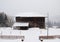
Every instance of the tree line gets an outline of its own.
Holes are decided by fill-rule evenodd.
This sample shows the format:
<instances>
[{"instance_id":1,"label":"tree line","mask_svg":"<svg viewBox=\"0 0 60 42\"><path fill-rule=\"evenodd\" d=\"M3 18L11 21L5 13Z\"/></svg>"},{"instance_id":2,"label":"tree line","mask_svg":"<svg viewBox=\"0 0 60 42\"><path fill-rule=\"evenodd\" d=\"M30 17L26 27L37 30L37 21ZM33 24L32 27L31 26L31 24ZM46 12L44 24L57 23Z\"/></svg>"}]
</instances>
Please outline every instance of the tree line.
<instances>
[{"instance_id":1,"label":"tree line","mask_svg":"<svg viewBox=\"0 0 60 42\"><path fill-rule=\"evenodd\" d=\"M13 25L15 21L14 22L13 16L10 16L3 12L0 12L0 27L12 27L12 25ZM56 21L53 22L49 20L50 21L46 22L46 25L48 25L48 27L56 26L60 27L60 22L54 22Z\"/></svg>"}]
</instances>

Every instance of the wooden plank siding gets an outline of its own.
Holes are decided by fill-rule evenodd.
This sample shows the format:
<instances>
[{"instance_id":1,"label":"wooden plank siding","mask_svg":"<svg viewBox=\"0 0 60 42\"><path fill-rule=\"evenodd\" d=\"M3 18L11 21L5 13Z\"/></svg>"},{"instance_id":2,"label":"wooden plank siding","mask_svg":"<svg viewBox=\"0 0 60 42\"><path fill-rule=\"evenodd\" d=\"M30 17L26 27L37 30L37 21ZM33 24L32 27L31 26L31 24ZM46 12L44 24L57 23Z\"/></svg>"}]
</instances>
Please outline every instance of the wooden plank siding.
<instances>
[{"instance_id":1,"label":"wooden plank siding","mask_svg":"<svg viewBox=\"0 0 60 42\"><path fill-rule=\"evenodd\" d=\"M25 36L21 36L11 35L0 35L0 39L23 39L24 37Z\"/></svg>"},{"instance_id":2,"label":"wooden plank siding","mask_svg":"<svg viewBox=\"0 0 60 42\"><path fill-rule=\"evenodd\" d=\"M16 22L29 22L29 28L34 27L39 27L41 29L45 29L45 17L16 17Z\"/></svg>"},{"instance_id":3,"label":"wooden plank siding","mask_svg":"<svg viewBox=\"0 0 60 42\"><path fill-rule=\"evenodd\" d=\"M60 40L60 35L54 35L52 36L39 36L39 39L52 39L59 38Z\"/></svg>"}]
</instances>

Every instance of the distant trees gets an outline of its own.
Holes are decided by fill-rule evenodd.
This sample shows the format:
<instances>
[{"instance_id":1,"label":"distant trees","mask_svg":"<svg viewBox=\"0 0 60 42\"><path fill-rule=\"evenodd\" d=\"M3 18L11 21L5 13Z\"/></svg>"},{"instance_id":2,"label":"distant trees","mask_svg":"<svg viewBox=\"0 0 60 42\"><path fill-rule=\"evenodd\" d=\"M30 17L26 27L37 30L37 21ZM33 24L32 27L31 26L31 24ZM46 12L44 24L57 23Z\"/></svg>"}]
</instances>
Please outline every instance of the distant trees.
<instances>
[{"instance_id":1,"label":"distant trees","mask_svg":"<svg viewBox=\"0 0 60 42\"><path fill-rule=\"evenodd\" d=\"M0 12L0 27L12 27L12 25L13 25L15 21L14 22L14 17L12 16L10 16L3 12ZM60 28L60 22L54 22L56 21L53 22L49 20L49 21L46 22L46 25L48 25L48 27L57 26Z\"/></svg>"},{"instance_id":2,"label":"distant trees","mask_svg":"<svg viewBox=\"0 0 60 42\"><path fill-rule=\"evenodd\" d=\"M11 28L14 23L14 17L12 16L7 15L8 22L7 23Z\"/></svg>"},{"instance_id":3,"label":"distant trees","mask_svg":"<svg viewBox=\"0 0 60 42\"><path fill-rule=\"evenodd\" d=\"M60 28L60 22L54 22L54 26L56 26Z\"/></svg>"},{"instance_id":4,"label":"distant trees","mask_svg":"<svg viewBox=\"0 0 60 42\"><path fill-rule=\"evenodd\" d=\"M60 22L57 22L53 21L55 22L49 21L47 23L46 21L46 26L47 24L49 28L50 27L56 26L60 28Z\"/></svg>"},{"instance_id":5,"label":"distant trees","mask_svg":"<svg viewBox=\"0 0 60 42\"><path fill-rule=\"evenodd\" d=\"M0 15L0 27L10 27L14 24L13 23L12 17L7 15L3 12L1 12Z\"/></svg>"},{"instance_id":6,"label":"distant trees","mask_svg":"<svg viewBox=\"0 0 60 42\"><path fill-rule=\"evenodd\" d=\"M52 27L53 25L54 24L50 21L49 21L45 24L49 27Z\"/></svg>"},{"instance_id":7,"label":"distant trees","mask_svg":"<svg viewBox=\"0 0 60 42\"><path fill-rule=\"evenodd\" d=\"M0 27L5 27L6 26L7 28L8 24L5 23L8 21L6 14L3 12L1 12L0 15Z\"/></svg>"}]
</instances>

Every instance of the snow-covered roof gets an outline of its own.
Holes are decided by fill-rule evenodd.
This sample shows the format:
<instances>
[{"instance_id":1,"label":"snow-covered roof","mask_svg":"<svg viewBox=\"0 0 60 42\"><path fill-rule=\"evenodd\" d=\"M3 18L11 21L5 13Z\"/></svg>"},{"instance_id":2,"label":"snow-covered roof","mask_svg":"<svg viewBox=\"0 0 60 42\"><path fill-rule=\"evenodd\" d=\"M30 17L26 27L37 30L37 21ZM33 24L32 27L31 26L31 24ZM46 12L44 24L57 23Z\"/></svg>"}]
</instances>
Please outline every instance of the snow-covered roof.
<instances>
[{"instance_id":1,"label":"snow-covered roof","mask_svg":"<svg viewBox=\"0 0 60 42\"><path fill-rule=\"evenodd\" d=\"M13 24L13 28L15 26L28 26L30 24L27 22L17 22Z\"/></svg>"},{"instance_id":2,"label":"snow-covered roof","mask_svg":"<svg viewBox=\"0 0 60 42\"><path fill-rule=\"evenodd\" d=\"M19 13L14 16L26 17L48 17L46 15L34 12L21 12L23 13Z\"/></svg>"}]
</instances>

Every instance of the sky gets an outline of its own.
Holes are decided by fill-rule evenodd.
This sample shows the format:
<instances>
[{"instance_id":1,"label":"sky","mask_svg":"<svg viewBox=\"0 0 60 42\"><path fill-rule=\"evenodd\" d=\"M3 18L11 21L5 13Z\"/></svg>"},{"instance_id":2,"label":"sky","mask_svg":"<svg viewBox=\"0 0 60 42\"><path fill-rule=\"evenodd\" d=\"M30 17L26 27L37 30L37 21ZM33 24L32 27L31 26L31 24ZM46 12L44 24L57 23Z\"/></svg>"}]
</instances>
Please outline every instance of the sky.
<instances>
[{"instance_id":1,"label":"sky","mask_svg":"<svg viewBox=\"0 0 60 42\"><path fill-rule=\"evenodd\" d=\"M17 14L21 12L37 12L41 14L46 14L46 16L48 12L50 20L59 22L60 21L59 17L60 19L60 0L0 0L0 12L4 12L9 15L13 15ZM24 34L26 37L25 41L23 42L40 42L39 37L38 39L39 35L39 32L40 34L39 30L35 30L34 29L30 30L27 32L28 31L24 32ZM4 40L0 39L0 42L21 42L18 40ZM60 42L60 39L56 39L58 40L54 40L50 41L51 42ZM49 41L50 40L46 40L43 42L49 42ZM53 32L52 31L52 33L53 33ZM27 38L28 38L28 39L27 40Z\"/></svg>"},{"instance_id":2,"label":"sky","mask_svg":"<svg viewBox=\"0 0 60 42\"><path fill-rule=\"evenodd\" d=\"M59 22L60 21L59 17L60 19L60 0L0 0L0 12L4 12L9 15L13 15L17 14L21 12L37 12L41 14L46 14L46 16L48 12L50 20Z\"/></svg>"}]
</instances>

